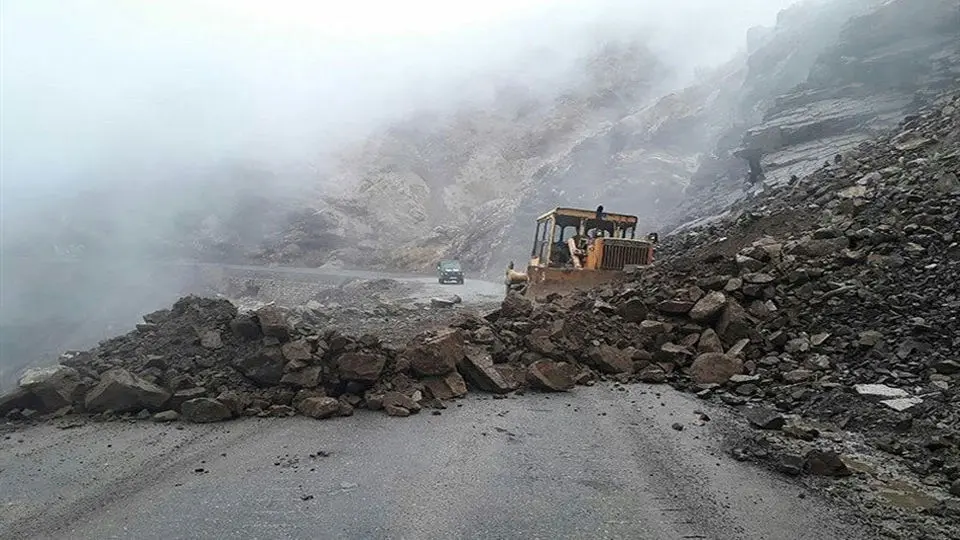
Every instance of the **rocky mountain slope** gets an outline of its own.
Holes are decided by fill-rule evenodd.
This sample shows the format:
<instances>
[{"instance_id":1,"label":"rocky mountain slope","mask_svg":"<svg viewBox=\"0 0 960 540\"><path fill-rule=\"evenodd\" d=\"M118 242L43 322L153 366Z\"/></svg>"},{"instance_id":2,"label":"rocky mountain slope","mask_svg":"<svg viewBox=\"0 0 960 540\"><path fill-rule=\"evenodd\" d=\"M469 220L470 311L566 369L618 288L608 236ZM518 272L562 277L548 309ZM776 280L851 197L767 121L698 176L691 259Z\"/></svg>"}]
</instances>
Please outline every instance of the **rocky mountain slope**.
<instances>
[{"instance_id":1,"label":"rocky mountain slope","mask_svg":"<svg viewBox=\"0 0 960 540\"><path fill-rule=\"evenodd\" d=\"M327 196L284 231L268 241L259 258L275 262L303 262L317 264L339 260L351 265L425 269L433 265L437 257L455 245L470 249L477 243L502 242L503 225L511 221L520 194L531 178L541 178L569 165L572 156L608 155L609 147L599 147L594 139L637 105L655 98L660 83L672 74L641 42L608 42L576 65L567 79L570 87L560 90L536 90L509 80L497 83L491 103L480 106L466 105L460 110L418 113L345 152L331 184L354 186L346 195ZM483 265L488 254L458 254L474 268Z\"/></svg>"},{"instance_id":2,"label":"rocky mountain slope","mask_svg":"<svg viewBox=\"0 0 960 540\"><path fill-rule=\"evenodd\" d=\"M0 412L13 422L55 419L77 414L100 421L124 417L169 421L214 422L242 415L333 417L351 414L359 407L404 417L428 408L439 409L470 390L505 394L526 389L560 392L604 379L621 383L667 384L742 412L745 430L733 436L727 453L735 459L756 461L820 487L843 504L854 505L890 538L953 538L960 532L960 409L957 405L960 374L960 295L955 284L960 275L960 91L936 99L887 135L858 145L806 176L742 202L715 223L665 238L661 260L621 283L593 290L533 299L510 293L497 309L482 314L464 312L448 320L449 327L424 332L408 326L406 344L385 343L377 332L353 337L327 325L329 317L316 307L261 307L252 312L240 311L228 301L187 297L168 309L146 315L135 332L105 341L91 351L64 355L60 365L27 372L16 391L0 398Z\"/></svg>"},{"instance_id":3,"label":"rocky mountain slope","mask_svg":"<svg viewBox=\"0 0 960 540\"><path fill-rule=\"evenodd\" d=\"M960 8L952 0L900 1L835 3L816 10L795 9L784 13L774 33L758 39L764 42L748 58L750 73L739 104L744 126L735 126L722 137L734 144L719 144L692 180L677 216L665 222L671 226L723 210L726 205L748 193L751 167L760 175L755 181L775 186L816 170L836 152L850 149L896 125L901 119L923 105L924 99L956 86L960 75ZM793 49L798 40L804 45Z\"/></svg>"},{"instance_id":4,"label":"rocky mountain slope","mask_svg":"<svg viewBox=\"0 0 960 540\"><path fill-rule=\"evenodd\" d=\"M427 270L439 256L460 258L475 272L497 273L507 260L524 258L533 217L555 205L594 206L640 214L645 228L667 231L692 220L717 213L765 184L775 184L812 172L839 150L849 149L892 126L920 105L923 97L955 83L960 71L958 8L952 0L855 0L802 3L781 13L774 28L756 28L747 33L747 52L686 88L658 98L656 82L670 70L635 42L608 47L585 61L586 82L554 100L542 100L516 87L504 90L491 108L414 118L373 139L342 164L338 178L346 185L359 184L353 195L326 200L271 241L258 258L276 262L340 263ZM310 243L323 237L322 248Z\"/></svg>"}]
</instances>

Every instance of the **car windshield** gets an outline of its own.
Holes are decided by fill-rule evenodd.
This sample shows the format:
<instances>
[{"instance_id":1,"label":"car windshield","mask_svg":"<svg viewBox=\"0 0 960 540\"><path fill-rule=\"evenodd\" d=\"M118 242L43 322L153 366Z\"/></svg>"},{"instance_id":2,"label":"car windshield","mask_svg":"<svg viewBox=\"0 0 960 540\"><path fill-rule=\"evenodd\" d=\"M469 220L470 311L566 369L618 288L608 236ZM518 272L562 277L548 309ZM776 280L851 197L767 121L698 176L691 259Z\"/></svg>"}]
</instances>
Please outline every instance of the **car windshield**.
<instances>
[{"instance_id":1,"label":"car windshield","mask_svg":"<svg viewBox=\"0 0 960 540\"><path fill-rule=\"evenodd\" d=\"M441 269L449 271L460 271L460 266L458 262L445 261L441 263Z\"/></svg>"}]
</instances>

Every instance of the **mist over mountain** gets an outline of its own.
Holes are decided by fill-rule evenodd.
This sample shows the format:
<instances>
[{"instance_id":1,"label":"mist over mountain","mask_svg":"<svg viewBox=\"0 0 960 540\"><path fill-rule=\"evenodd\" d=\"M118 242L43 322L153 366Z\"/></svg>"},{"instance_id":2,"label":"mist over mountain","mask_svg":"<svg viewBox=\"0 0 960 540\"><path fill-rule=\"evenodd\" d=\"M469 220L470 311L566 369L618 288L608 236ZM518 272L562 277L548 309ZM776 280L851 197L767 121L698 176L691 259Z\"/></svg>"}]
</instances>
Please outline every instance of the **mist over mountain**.
<instances>
[{"instance_id":1,"label":"mist over mountain","mask_svg":"<svg viewBox=\"0 0 960 540\"><path fill-rule=\"evenodd\" d=\"M640 215L643 228L666 232L685 223L716 214L758 189L810 173L832 156L894 126L904 116L957 79L959 28L956 2L933 0L920 2L865 0L801 1L778 14L773 25L752 27L743 33L739 49L724 63L687 72L692 65L679 41L666 54L655 33L609 34L572 63L570 83L551 97L522 85L522 78L501 82L490 105L461 108L455 112L414 114L373 135L341 158L334 175L338 184L356 186L350 194L323 198L266 243L256 259L284 263L426 269L439 257L459 257L478 273L497 274L508 260L523 259L534 217L554 206L604 207Z\"/></svg>"}]
</instances>

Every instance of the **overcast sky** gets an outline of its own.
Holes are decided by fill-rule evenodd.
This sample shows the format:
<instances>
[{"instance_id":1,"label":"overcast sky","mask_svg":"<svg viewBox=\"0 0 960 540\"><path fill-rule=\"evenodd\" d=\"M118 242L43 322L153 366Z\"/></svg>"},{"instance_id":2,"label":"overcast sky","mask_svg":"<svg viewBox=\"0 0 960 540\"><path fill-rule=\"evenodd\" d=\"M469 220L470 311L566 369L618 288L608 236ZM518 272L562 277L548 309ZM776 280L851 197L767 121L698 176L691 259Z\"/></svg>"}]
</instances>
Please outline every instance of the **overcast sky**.
<instances>
[{"instance_id":1,"label":"overcast sky","mask_svg":"<svg viewBox=\"0 0 960 540\"><path fill-rule=\"evenodd\" d=\"M747 27L772 24L787 0L334 0L4 0L2 4L2 98L0 104L2 187L6 196L43 192L43 186L74 186L113 171L160 171L173 162L213 163L238 157L277 163L308 162L353 134L423 106L456 101L462 80L495 70L506 72L534 49L551 50L559 60L576 58L596 36L643 35L682 69L722 62L743 45Z\"/></svg>"}]
</instances>

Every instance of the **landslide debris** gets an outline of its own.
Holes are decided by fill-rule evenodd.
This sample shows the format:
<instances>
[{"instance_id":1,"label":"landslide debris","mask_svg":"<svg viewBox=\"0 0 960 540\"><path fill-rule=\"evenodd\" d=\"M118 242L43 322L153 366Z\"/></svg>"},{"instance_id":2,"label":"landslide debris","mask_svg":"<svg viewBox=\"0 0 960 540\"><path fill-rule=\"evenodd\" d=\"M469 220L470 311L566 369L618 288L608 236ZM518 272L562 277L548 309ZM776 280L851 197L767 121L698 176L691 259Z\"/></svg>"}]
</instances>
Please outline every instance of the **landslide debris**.
<instances>
[{"instance_id":1,"label":"landslide debris","mask_svg":"<svg viewBox=\"0 0 960 540\"><path fill-rule=\"evenodd\" d=\"M402 418L464 395L470 388L503 394L525 387L559 392L606 377L621 382L663 383L742 410L753 432L733 457L770 462L785 473L845 478L856 470L840 434L853 432L866 444L908 470L919 483L943 495L920 509L929 521L912 523L920 536L945 537L955 534L960 510L951 496L960 480L960 221L960 95L952 95L902 122L897 132L826 160L820 171L735 208L722 220L662 242L658 264L636 272L622 285L532 300L511 293L498 309L481 316L463 315L446 328L417 334L404 347L385 344L375 335L350 336L323 326L324 318L268 305L243 314L227 300L183 297L171 309L149 314L134 332L102 343L92 351L65 355L60 366L27 372L16 391L0 399L0 413L16 419L44 414L134 412L158 420L214 421L242 415L333 417L366 408ZM835 427L827 438L820 426Z\"/></svg>"}]
</instances>

